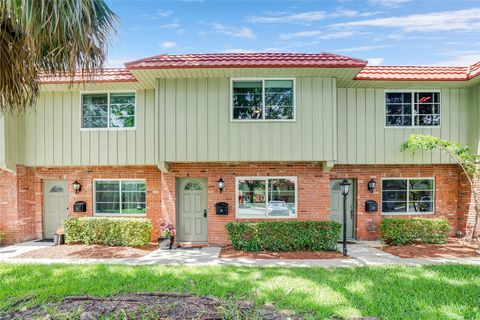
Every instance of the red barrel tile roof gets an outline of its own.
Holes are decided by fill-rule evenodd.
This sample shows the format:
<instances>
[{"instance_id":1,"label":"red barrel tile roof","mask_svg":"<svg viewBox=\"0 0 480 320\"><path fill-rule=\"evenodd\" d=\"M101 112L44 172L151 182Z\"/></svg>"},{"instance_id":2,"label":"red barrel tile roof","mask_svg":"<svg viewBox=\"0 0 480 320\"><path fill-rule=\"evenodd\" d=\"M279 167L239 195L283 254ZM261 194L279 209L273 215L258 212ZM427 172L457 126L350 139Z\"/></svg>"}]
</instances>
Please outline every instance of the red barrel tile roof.
<instances>
[{"instance_id":1,"label":"red barrel tile roof","mask_svg":"<svg viewBox=\"0 0 480 320\"><path fill-rule=\"evenodd\" d=\"M315 54L297 53L212 53L210 54L194 54L172 55L164 54L125 63L126 67L131 70L138 69L160 69L183 68L361 68L365 66L367 61L329 53L317 53Z\"/></svg>"},{"instance_id":2,"label":"red barrel tile roof","mask_svg":"<svg viewBox=\"0 0 480 320\"><path fill-rule=\"evenodd\" d=\"M73 79L73 83L86 83L113 82L136 82L137 80L129 70L125 68L105 68L99 73L91 77L90 76L82 77L81 74L77 74ZM67 84L72 82L71 78L67 76L52 76L41 72L40 77L40 83L45 84Z\"/></svg>"},{"instance_id":3,"label":"red barrel tile roof","mask_svg":"<svg viewBox=\"0 0 480 320\"><path fill-rule=\"evenodd\" d=\"M392 81L467 81L479 75L480 73L480 62L479 62L469 67L453 67L431 66L367 66L361 70L354 79L357 80L369 80Z\"/></svg>"}]
</instances>

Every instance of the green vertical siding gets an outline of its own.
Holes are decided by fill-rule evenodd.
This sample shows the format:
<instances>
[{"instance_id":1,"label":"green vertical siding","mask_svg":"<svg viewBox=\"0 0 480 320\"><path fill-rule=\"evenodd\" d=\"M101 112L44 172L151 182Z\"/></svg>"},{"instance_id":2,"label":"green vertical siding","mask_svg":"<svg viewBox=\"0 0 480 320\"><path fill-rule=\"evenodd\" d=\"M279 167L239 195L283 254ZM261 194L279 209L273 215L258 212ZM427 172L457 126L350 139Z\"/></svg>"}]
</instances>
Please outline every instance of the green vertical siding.
<instances>
[{"instance_id":1,"label":"green vertical siding","mask_svg":"<svg viewBox=\"0 0 480 320\"><path fill-rule=\"evenodd\" d=\"M40 96L35 110L28 113L23 122L22 137L24 142L19 146L23 152L18 154L18 158L24 158L23 162L27 165L38 166L102 165L118 165L155 164L155 115L154 90L138 90L136 94L137 100L137 115L136 130L96 130L82 131L80 116L80 91L52 92L43 92Z\"/></svg>"},{"instance_id":2,"label":"green vertical siding","mask_svg":"<svg viewBox=\"0 0 480 320\"><path fill-rule=\"evenodd\" d=\"M468 143L472 150L480 154L480 101L480 85L469 88L468 93L468 125L469 129L468 134Z\"/></svg>"},{"instance_id":3,"label":"green vertical siding","mask_svg":"<svg viewBox=\"0 0 480 320\"><path fill-rule=\"evenodd\" d=\"M450 163L451 159L437 151L430 152L406 153L400 151L400 146L410 134L419 133L433 135L445 139L466 143L468 139L468 119L467 115L468 89L441 89L441 126L434 128L397 128L385 126L385 89L345 88L337 88L338 109L338 164L395 164L428 163Z\"/></svg>"},{"instance_id":4,"label":"green vertical siding","mask_svg":"<svg viewBox=\"0 0 480 320\"><path fill-rule=\"evenodd\" d=\"M296 82L296 121L260 122L230 122L230 78L225 78L200 79L157 79L159 136L158 145L160 162L190 161L312 161L335 160L336 154L336 92L335 79L325 78L298 78Z\"/></svg>"}]
</instances>

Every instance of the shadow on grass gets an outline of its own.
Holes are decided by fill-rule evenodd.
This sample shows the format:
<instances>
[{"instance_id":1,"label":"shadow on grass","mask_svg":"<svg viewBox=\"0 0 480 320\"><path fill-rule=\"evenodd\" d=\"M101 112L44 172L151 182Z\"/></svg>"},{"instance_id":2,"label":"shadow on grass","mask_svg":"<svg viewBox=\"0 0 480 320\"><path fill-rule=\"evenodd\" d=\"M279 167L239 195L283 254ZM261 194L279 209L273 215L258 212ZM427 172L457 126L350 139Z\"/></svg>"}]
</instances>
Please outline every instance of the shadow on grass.
<instances>
[{"instance_id":1,"label":"shadow on grass","mask_svg":"<svg viewBox=\"0 0 480 320\"><path fill-rule=\"evenodd\" d=\"M480 268L475 266L457 265L415 267L340 268L336 269L308 268L203 267L159 266L65 265L0 265L0 314L8 310L58 300L66 296L79 295L106 296L122 293L148 291L181 292L235 299L242 298L262 304L271 303L278 308L311 315L316 318L364 316L379 317L383 319L448 319L455 318L474 319L480 316L479 302L480 290ZM27 297L32 297L27 301L23 301Z\"/></svg>"}]
</instances>

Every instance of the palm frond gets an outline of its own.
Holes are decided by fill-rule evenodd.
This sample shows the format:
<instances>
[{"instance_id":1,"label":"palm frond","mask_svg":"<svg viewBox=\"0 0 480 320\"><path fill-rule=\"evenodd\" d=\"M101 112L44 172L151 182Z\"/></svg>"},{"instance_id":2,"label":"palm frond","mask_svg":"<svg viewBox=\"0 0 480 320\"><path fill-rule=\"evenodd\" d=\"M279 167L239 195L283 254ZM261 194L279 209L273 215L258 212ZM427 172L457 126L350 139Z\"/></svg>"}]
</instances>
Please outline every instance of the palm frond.
<instances>
[{"instance_id":1,"label":"palm frond","mask_svg":"<svg viewBox=\"0 0 480 320\"><path fill-rule=\"evenodd\" d=\"M116 29L118 22L118 16L111 11L103 0L2 0L0 6L0 112L21 113L35 104L39 89L38 76L40 71L53 76L62 76L73 77L79 73L84 77L92 76L97 71L102 69L107 58L107 50L111 35Z\"/></svg>"}]
</instances>

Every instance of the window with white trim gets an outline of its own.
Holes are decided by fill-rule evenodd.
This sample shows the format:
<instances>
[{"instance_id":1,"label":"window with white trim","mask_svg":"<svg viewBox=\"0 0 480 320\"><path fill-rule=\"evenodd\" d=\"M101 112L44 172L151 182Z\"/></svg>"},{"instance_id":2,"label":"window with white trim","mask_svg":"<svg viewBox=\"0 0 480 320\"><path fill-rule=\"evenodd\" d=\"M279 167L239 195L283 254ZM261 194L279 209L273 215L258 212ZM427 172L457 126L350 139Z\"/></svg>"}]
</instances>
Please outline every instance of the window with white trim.
<instances>
[{"instance_id":1,"label":"window with white trim","mask_svg":"<svg viewBox=\"0 0 480 320\"><path fill-rule=\"evenodd\" d=\"M386 126L391 127L425 127L440 126L440 92L411 91L413 92L385 92L385 104Z\"/></svg>"},{"instance_id":2,"label":"window with white trim","mask_svg":"<svg viewBox=\"0 0 480 320\"><path fill-rule=\"evenodd\" d=\"M135 128L135 114L136 110L135 101L135 93L95 93L93 94L82 94L82 120L81 127L86 129L107 128Z\"/></svg>"},{"instance_id":3,"label":"window with white trim","mask_svg":"<svg viewBox=\"0 0 480 320\"><path fill-rule=\"evenodd\" d=\"M294 79L270 79L250 80L232 80L232 120L293 120L295 117Z\"/></svg>"},{"instance_id":4,"label":"window with white trim","mask_svg":"<svg viewBox=\"0 0 480 320\"><path fill-rule=\"evenodd\" d=\"M134 180L112 179L110 180L94 180L94 200L95 198L94 210L95 214L102 215L123 215L127 216L132 215L146 215L146 184L145 180Z\"/></svg>"},{"instance_id":5,"label":"window with white trim","mask_svg":"<svg viewBox=\"0 0 480 320\"><path fill-rule=\"evenodd\" d=\"M386 178L382 180L382 213L387 214L418 214L433 213L435 208L434 187L434 178L412 178L408 179Z\"/></svg>"},{"instance_id":6,"label":"window with white trim","mask_svg":"<svg viewBox=\"0 0 480 320\"><path fill-rule=\"evenodd\" d=\"M295 177L238 177L236 180L236 216L239 218L259 218L263 217L286 218L296 216L297 182Z\"/></svg>"}]
</instances>

